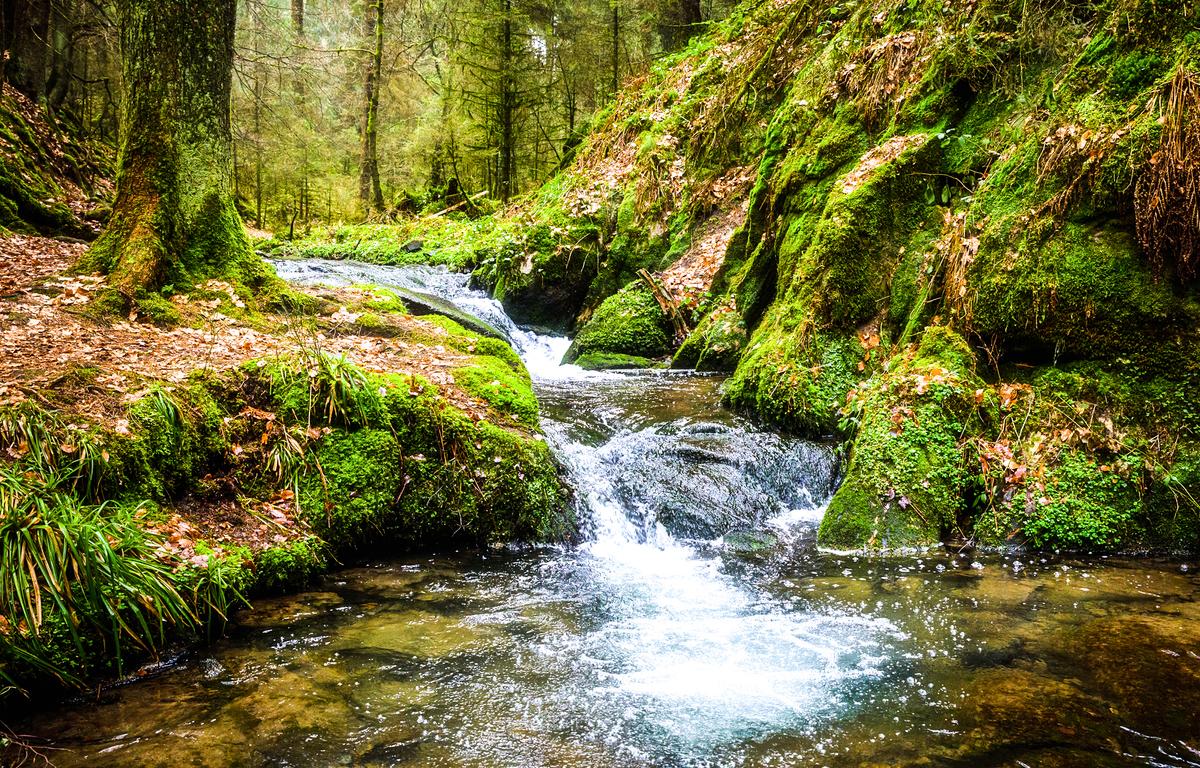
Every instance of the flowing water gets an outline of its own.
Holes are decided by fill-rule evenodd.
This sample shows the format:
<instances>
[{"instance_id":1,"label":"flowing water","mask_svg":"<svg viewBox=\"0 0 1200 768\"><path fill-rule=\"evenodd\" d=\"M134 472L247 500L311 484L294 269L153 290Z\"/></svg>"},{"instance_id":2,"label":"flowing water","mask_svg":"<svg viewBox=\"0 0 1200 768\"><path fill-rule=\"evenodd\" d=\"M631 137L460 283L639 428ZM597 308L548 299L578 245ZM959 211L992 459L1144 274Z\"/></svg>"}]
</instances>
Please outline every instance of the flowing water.
<instances>
[{"instance_id":1,"label":"flowing water","mask_svg":"<svg viewBox=\"0 0 1200 768\"><path fill-rule=\"evenodd\" d=\"M719 378L676 372L597 374L558 364L567 342L516 329L494 302L467 289L464 277L438 270L305 262L278 265L290 280L391 284L440 295L496 326L514 342L535 377L548 440L569 473L587 536L575 547L381 561L334 573L310 592L259 603L227 640L191 655L164 673L37 718L22 729L47 740L59 766L978 766L1200 765L1200 580L1186 563L936 553L880 558L819 552L814 533L837 477L832 448L763 431L719 407Z\"/></svg>"}]
</instances>

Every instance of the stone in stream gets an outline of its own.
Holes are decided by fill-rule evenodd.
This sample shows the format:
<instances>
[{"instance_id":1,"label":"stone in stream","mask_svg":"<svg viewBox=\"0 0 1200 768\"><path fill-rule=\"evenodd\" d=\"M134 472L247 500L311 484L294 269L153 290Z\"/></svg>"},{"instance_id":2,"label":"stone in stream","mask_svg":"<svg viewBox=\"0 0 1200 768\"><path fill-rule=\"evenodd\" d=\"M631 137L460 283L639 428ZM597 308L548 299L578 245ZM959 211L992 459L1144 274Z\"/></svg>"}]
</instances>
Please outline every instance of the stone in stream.
<instances>
[{"instance_id":1,"label":"stone in stream","mask_svg":"<svg viewBox=\"0 0 1200 768\"><path fill-rule=\"evenodd\" d=\"M441 315L453 320L465 328L481 335L508 341L510 340L505 333L488 323L463 311L449 301L433 295L392 285L387 287L400 299L410 313L417 316L432 314Z\"/></svg>"}]
</instances>

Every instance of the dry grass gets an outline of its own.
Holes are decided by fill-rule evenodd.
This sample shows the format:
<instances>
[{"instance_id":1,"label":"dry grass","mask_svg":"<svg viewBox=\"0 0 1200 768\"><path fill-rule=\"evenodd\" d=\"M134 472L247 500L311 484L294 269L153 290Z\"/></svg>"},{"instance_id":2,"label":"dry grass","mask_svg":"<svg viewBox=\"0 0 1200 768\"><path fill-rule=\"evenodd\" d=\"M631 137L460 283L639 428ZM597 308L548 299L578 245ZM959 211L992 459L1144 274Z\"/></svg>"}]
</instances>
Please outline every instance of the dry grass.
<instances>
[{"instance_id":1,"label":"dry grass","mask_svg":"<svg viewBox=\"0 0 1200 768\"><path fill-rule=\"evenodd\" d=\"M840 89L854 98L861 112L864 124L870 129L879 129L904 101L906 91L920 79L921 51L928 45L924 34L912 30L884 37L861 51L838 74L837 82Z\"/></svg>"},{"instance_id":2,"label":"dry grass","mask_svg":"<svg viewBox=\"0 0 1200 768\"><path fill-rule=\"evenodd\" d=\"M1139 241L1151 262L1161 272L1172 268L1179 279L1187 281L1195 278L1200 270L1200 77L1180 64L1166 89L1150 103L1153 110L1161 113L1159 121L1163 127L1159 148L1152 156L1137 183L1135 193L1136 222Z\"/></svg>"}]
</instances>

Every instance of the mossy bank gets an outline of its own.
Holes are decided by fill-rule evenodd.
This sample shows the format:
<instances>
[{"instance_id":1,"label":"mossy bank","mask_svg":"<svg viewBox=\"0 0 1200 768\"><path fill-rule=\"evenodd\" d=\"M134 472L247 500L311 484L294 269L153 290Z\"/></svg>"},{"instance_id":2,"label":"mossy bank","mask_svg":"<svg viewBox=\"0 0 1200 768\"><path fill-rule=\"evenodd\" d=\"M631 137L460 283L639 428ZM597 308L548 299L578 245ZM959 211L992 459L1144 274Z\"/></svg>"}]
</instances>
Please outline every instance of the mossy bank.
<instances>
[{"instance_id":1,"label":"mossy bank","mask_svg":"<svg viewBox=\"0 0 1200 768\"><path fill-rule=\"evenodd\" d=\"M525 366L505 342L468 331L445 316L414 317L385 289L366 288L291 294L289 315L271 314L227 285L159 300L173 311L130 321L62 312L60 296L105 294L99 279L63 278L2 307L66 337L106 338L90 351L94 366L75 361L69 344L36 379L6 385L0 416L0 439L7 458L0 465L0 543L7 561L0 627L0 686L7 707L33 691L40 694L121 674L175 644L216 631L253 595L300 587L321 572L369 554L482 547L516 541L562 541L574 528L558 467L538 429L538 405Z\"/></svg>"}]
</instances>

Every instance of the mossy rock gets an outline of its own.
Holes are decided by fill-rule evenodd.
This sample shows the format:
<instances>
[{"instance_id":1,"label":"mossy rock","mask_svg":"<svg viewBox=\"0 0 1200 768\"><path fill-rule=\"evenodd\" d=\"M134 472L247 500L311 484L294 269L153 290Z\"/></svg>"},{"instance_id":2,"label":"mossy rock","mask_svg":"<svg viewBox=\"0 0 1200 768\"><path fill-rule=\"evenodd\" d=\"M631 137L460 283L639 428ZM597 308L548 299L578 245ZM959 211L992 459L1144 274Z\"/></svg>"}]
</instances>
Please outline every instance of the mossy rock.
<instances>
[{"instance_id":1,"label":"mossy rock","mask_svg":"<svg viewBox=\"0 0 1200 768\"><path fill-rule=\"evenodd\" d=\"M1013 247L1002 228L985 233L968 277L971 325L977 334L1002 338L1007 351L1016 358L1040 361L1076 359L1102 360L1134 355L1169 372L1180 358L1195 358L1199 350L1200 302L1193 291L1176 289L1169 281L1158 279L1141 255L1132 234L1121 227L1069 222L1042 242L1032 237Z\"/></svg>"},{"instance_id":2,"label":"mossy rock","mask_svg":"<svg viewBox=\"0 0 1200 768\"><path fill-rule=\"evenodd\" d=\"M585 355L608 354L653 358L669 354L672 348L670 322L648 288L639 281L630 284L616 294L605 300L579 332L564 358L564 362L570 363Z\"/></svg>"},{"instance_id":3,"label":"mossy rock","mask_svg":"<svg viewBox=\"0 0 1200 768\"><path fill-rule=\"evenodd\" d=\"M587 370L629 370L659 368L664 367L661 362L647 358L637 356L598 352L581 355L573 363Z\"/></svg>"},{"instance_id":4,"label":"mossy rock","mask_svg":"<svg viewBox=\"0 0 1200 768\"><path fill-rule=\"evenodd\" d=\"M978 383L969 366L971 350L957 335L941 326L928 329L913 359L893 358L889 373L877 377L868 388L857 393L860 424L852 444L845 478L831 501L818 532L819 545L833 549L880 550L937 545L950 532L968 506L966 495L971 475L958 442L974 418L974 395Z\"/></svg>"},{"instance_id":5,"label":"mossy rock","mask_svg":"<svg viewBox=\"0 0 1200 768\"><path fill-rule=\"evenodd\" d=\"M446 317L472 332L497 339L507 340L506 334L488 323L464 312L452 303L436 296L393 286L389 290L404 303L410 313L417 315L436 315Z\"/></svg>"},{"instance_id":6,"label":"mossy rock","mask_svg":"<svg viewBox=\"0 0 1200 768\"><path fill-rule=\"evenodd\" d=\"M687 338L676 353L672 361L672 368L686 368L709 372L728 372L734 370L748 341L745 322L735 310L707 314L699 325Z\"/></svg>"},{"instance_id":7,"label":"mossy rock","mask_svg":"<svg viewBox=\"0 0 1200 768\"><path fill-rule=\"evenodd\" d=\"M583 307L600 266L598 256L586 245L566 246L555 233L558 229L548 224L540 224L524 234L524 242L507 240L493 246L482 255L480 265L473 273L474 280L489 289L513 320L519 324L569 332Z\"/></svg>"}]
</instances>

